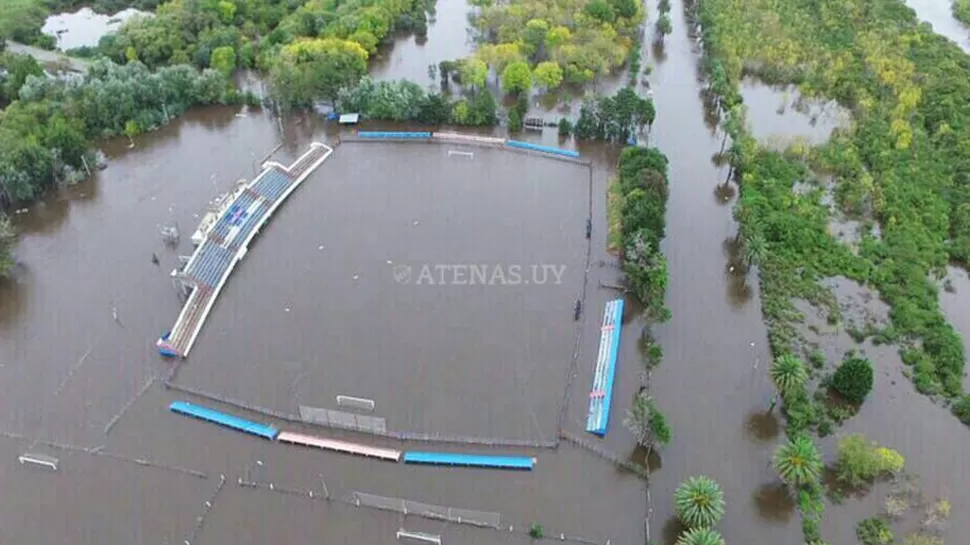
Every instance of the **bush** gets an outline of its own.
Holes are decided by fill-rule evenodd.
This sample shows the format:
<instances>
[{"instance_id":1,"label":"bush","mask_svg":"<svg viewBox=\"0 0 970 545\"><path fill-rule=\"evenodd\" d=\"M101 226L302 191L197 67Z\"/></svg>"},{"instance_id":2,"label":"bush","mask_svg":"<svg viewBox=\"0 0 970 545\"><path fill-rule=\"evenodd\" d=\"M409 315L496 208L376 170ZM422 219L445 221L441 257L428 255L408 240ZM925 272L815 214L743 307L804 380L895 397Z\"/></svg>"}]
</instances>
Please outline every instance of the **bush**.
<instances>
[{"instance_id":1,"label":"bush","mask_svg":"<svg viewBox=\"0 0 970 545\"><path fill-rule=\"evenodd\" d=\"M564 138L570 136L573 130L573 126L569 119L565 118L561 118L558 124L558 135Z\"/></svg>"},{"instance_id":2,"label":"bush","mask_svg":"<svg viewBox=\"0 0 970 545\"><path fill-rule=\"evenodd\" d=\"M534 539L542 539L544 536L544 530L542 525L534 521L529 528L529 535Z\"/></svg>"},{"instance_id":3,"label":"bush","mask_svg":"<svg viewBox=\"0 0 970 545\"><path fill-rule=\"evenodd\" d=\"M713 527L724 516L724 498L722 490L714 480L705 476L695 476L687 479L676 490L674 496L676 514L686 527L696 529Z\"/></svg>"},{"instance_id":4,"label":"bush","mask_svg":"<svg viewBox=\"0 0 970 545\"><path fill-rule=\"evenodd\" d=\"M970 425L970 394L967 394L954 404L953 409L953 413L965 424Z\"/></svg>"},{"instance_id":5,"label":"bush","mask_svg":"<svg viewBox=\"0 0 970 545\"><path fill-rule=\"evenodd\" d=\"M899 453L891 449L879 447L877 443L870 441L861 434L854 434L843 437L838 444L838 455L836 465L836 478L844 485L856 487L870 482L881 474L898 472L902 470L905 460Z\"/></svg>"},{"instance_id":6,"label":"bush","mask_svg":"<svg viewBox=\"0 0 970 545\"><path fill-rule=\"evenodd\" d=\"M853 357L844 361L838 368L833 376L832 387L851 403L861 404L872 389L873 385L873 369L868 359Z\"/></svg>"},{"instance_id":7,"label":"bush","mask_svg":"<svg viewBox=\"0 0 970 545\"><path fill-rule=\"evenodd\" d=\"M859 541L864 545L890 545L896 540L892 530L886 522L880 518L876 517L872 517L859 522L856 528L856 535Z\"/></svg>"},{"instance_id":8,"label":"bush","mask_svg":"<svg viewBox=\"0 0 970 545\"><path fill-rule=\"evenodd\" d=\"M784 354L773 361L769 370L769 375L780 393L785 394L803 388L809 377L801 360L792 354Z\"/></svg>"}]
</instances>

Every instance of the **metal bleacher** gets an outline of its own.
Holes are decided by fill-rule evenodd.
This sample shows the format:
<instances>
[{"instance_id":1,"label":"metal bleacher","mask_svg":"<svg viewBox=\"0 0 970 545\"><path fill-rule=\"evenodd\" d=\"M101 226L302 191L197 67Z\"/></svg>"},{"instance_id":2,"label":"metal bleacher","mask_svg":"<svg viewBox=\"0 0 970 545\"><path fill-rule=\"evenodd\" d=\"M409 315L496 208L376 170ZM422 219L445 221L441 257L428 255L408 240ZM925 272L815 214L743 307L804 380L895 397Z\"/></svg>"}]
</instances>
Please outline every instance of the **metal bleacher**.
<instances>
[{"instance_id":1,"label":"metal bleacher","mask_svg":"<svg viewBox=\"0 0 970 545\"><path fill-rule=\"evenodd\" d=\"M235 195L235 201L224 211L208 231L181 274L194 288L171 331L160 338L157 344L159 351L166 355L186 356L218 294L235 264L243 256L251 238L285 197L331 154L333 149L322 144L313 143L308 151L288 168L275 163L265 163L263 172L242 191Z\"/></svg>"},{"instance_id":2,"label":"metal bleacher","mask_svg":"<svg viewBox=\"0 0 970 545\"><path fill-rule=\"evenodd\" d=\"M276 168L271 168L251 187L254 191L269 201L274 201L280 197L286 190L292 182L292 178L285 173Z\"/></svg>"}]
</instances>

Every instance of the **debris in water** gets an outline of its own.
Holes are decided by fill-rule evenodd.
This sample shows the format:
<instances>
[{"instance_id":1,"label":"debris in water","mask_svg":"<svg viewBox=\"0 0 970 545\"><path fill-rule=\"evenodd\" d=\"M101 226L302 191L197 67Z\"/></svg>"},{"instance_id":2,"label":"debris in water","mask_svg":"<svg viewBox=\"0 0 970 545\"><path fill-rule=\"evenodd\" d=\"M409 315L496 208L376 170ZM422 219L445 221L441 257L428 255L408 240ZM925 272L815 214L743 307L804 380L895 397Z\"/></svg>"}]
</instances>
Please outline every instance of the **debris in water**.
<instances>
[{"instance_id":1,"label":"debris in water","mask_svg":"<svg viewBox=\"0 0 970 545\"><path fill-rule=\"evenodd\" d=\"M324 245L320 245L319 247L318 245L318 250L322 250L326 248L325 247Z\"/></svg>"},{"instance_id":2,"label":"debris in water","mask_svg":"<svg viewBox=\"0 0 970 545\"><path fill-rule=\"evenodd\" d=\"M413 223L413 225L418 225L419 223L419 221L415 220Z\"/></svg>"},{"instance_id":3,"label":"debris in water","mask_svg":"<svg viewBox=\"0 0 970 545\"><path fill-rule=\"evenodd\" d=\"M391 264L393 263L392 260L387 260L386 262L387 264Z\"/></svg>"},{"instance_id":4,"label":"debris in water","mask_svg":"<svg viewBox=\"0 0 970 545\"><path fill-rule=\"evenodd\" d=\"M357 280L359 277L359 275L354 275L353 278L355 280Z\"/></svg>"},{"instance_id":5,"label":"debris in water","mask_svg":"<svg viewBox=\"0 0 970 545\"><path fill-rule=\"evenodd\" d=\"M289 307L285 307L284 311L286 312L290 312L291 309Z\"/></svg>"}]
</instances>

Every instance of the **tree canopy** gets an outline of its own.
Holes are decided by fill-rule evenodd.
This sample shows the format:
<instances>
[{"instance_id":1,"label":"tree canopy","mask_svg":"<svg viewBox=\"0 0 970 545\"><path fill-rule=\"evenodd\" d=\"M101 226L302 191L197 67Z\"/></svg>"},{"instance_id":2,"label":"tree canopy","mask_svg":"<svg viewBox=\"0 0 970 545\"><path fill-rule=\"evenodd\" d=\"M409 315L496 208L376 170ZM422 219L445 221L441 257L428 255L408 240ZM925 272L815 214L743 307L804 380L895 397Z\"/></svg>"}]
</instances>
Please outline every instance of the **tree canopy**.
<instances>
[{"instance_id":1,"label":"tree canopy","mask_svg":"<svg viewBox=\"0 0 970 545\"><path fill-rule=\"evenodd\" d=\"M357 42L333 38L322 39L301 39L282 48L270 71L269 78L273 93L285 106L308 105L317 100L335 101L341 89L352 86L367 72L368 52Z\"/></svg>"},{"instance_id":2,"label":"tree canopy","mask_svg":"<svg viewBox=\"0 0 970 545\"><path fill-rule=\"evenodd\" d=\"M588 83L599 77L607 75L623 65L627 58L645 14L642 4L631 0L564 0L553 3L543 0L512 0L504 3L491 0L478 0L472 3L479 8L473 17L473 24L485 44L476 51L474 57L484 62L498 74L502 74L507 66L514 61L526 61L532 67L543 62L553 62L559 66L566 82L576 85Z\"/></svg>"}]
</instances>

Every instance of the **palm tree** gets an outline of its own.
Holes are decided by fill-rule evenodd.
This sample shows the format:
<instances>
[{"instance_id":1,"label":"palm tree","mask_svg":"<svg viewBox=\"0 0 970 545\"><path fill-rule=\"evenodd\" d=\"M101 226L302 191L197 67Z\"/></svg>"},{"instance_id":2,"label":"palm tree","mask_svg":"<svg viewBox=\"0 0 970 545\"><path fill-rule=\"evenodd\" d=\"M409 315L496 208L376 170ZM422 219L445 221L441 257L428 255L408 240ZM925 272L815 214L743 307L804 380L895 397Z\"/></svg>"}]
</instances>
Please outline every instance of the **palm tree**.
<instances>
[{"instance_id":1,"label":"palm tree","mask_svg":"<svg viewBox=\"0 0 970 545\"><path fill-rule=\"evenodd\" d=\"M741 263L745 270L749 270L753 266L760 266L767 255L767 246L763 235L759 232L754 232L749 235L741 239Z\"/></svg>"},{"instance_id":2,"label":"palm tree","mask_svg":"<svg viewBox=\"0 0 970 545\"><path fill-rule=\"evenodd\" d=\"M809 377L801 360L790 353L780 356L773 361L769 370L769 374L776 387L783 395L802 387L806 382Z\"/></svg>"},{"instance_id":3,"label":"palm tree","mask_svg":"<svg viewBox=\"0 0 970 545\"><path fill-rule=\"evenodd\" d=\"M717 532L713 530L705 528L696 528L685 531L678 539L676 545L725 545L723 537Z\"/></svg>"},{"instance_id":4,"label":"palm tree","mask_svg":"<svg viewBox=\"0 0 970 545\"><path fill-rule=\"evenodd\" d=\"M680 485L675 492L675 511L679 519L689 528L711 528L724 516L724 498L723 493L718 484L711 478L704 476L695 476L689 478Z\"/></svg>"},{"instance_id":5,"label":"palm tree","mask_svg":"<svg viewBox=\"0 0 970 545\"><path fill-rule=\"evenodd\" d=\"M773 461L775 468L782 480L789 485L796 488L809 483L818 481L823 467L821 456L815 444L808 437L800 436L778 447L774 452Z\"/></svg>"}]
</instances>

